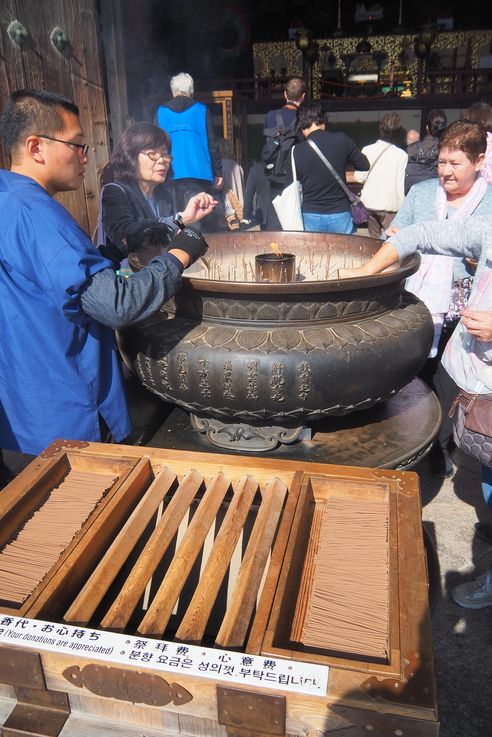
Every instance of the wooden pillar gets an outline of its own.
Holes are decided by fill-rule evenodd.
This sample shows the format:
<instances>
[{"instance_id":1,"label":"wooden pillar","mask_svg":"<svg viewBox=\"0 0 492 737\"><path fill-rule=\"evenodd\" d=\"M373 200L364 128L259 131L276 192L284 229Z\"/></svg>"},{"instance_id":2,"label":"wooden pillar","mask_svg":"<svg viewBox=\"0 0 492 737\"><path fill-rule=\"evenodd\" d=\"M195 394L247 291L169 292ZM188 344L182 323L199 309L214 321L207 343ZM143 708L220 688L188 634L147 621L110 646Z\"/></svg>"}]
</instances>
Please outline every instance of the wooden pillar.
<instances>
[{"instance_id":1,"label":"wooden pillar","mask_svg":"<svg viewBox=\"0 0 492 737\"><path fill-rule=\"evenodd\" d=\"M101 0L101 17L106 76L106 81L108 100L110 137L113 145L119 138L129 123L126 69L124 51L126 47L124 29L124 13L122 0Z\"/></svg>"},{"instance_id":2,"label":"wooden pillar","mask_svg":"<svg viewBox=\"0 0 492 737\"><path fill-rule=\"evenodd\" d=\"M30 0L4 0L0 5L0 96L2 108L8 95L16 89L25 88L43 89L62 94L74 100L80 109L80 120L90 148L84 183L78 190L59 194L57 198L70 212L84 230L90 235L96 226L99 206L99 176L109 157L106 102L103 81L96 0L52 0L48 2L34 3ZM17 19L29 33L29 41L24 44L15 43L7 34L8 24ZM65 48L55 48L51 41L51 34L56 27L65 33L68 44ZM10 166L7 155L4 151L0 164L6 167Z\"/></svg>"}]
</instances>

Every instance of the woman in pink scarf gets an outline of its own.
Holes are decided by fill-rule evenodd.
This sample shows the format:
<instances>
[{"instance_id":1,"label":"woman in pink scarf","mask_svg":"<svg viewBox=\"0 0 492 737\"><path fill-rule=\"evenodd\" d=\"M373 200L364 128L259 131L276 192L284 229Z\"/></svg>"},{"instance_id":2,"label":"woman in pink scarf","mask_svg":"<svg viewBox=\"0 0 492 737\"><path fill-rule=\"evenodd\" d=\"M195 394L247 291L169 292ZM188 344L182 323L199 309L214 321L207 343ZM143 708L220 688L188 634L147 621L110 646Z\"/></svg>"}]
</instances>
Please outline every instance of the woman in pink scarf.
<instances>
[{"instance_id":1,"label":"woman in pink scarf","mask_svg":"<svg viewBox=\"0 0 492 737\"><path fill-rule=\"evenodd\" d=\"M484 160L487 144L485 129L481 123L466 121L455 121L445 130L440 140L438 167L438 178L419 182L412 187L386 234L391 236L407 226L423 222L452 220L463 221L477 216L492 215L492 188L481 175L480 171ZM435 324L435 340L430 356L419 376L437 391L444 405L447 401L442 395L444 390L436 385L434 376L444 349L467 303L473 279L473 274L465 258L453 258L449 256L423 254L420 270L407 281L406 288L420 298L430 310ZM431 456L432 472L439 477L448 477L454 472L448 449L451 433L451 422L445 415Z\"/></svg>"}]
</instances>

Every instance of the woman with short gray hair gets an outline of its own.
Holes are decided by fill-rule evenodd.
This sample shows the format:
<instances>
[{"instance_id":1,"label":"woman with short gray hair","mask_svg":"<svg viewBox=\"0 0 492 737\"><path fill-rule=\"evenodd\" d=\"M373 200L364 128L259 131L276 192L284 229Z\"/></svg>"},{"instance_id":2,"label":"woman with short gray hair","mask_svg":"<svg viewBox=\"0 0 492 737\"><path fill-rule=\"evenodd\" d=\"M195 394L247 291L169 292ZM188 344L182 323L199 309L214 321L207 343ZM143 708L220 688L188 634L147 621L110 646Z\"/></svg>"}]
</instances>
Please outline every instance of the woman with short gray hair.
<instances>
[{"instance_id":1,"label":"woman with short gray hair","mask_svg":"<svg viewBox=\"0 0 492 737\"><path fill-rule=\"evenodd\" d=\"M194 82L192 77L186 73L180 73L171 78L170 83L171 91L174 98L181 95L192 98L194 94Z\"/></svg>"}]
</instances>

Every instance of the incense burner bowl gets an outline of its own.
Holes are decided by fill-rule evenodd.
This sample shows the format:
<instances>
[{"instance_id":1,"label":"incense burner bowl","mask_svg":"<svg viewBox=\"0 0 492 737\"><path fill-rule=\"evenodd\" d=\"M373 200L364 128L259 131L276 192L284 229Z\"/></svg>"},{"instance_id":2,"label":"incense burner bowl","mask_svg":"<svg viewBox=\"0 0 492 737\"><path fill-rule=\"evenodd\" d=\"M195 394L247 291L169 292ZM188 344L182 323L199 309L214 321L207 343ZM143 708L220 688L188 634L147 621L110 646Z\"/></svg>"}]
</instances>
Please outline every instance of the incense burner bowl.
<instances>
[{"instance_id":1,"label":"incense burner bowl","mask_svg":"<svg viewBox=\"0 0 492 737\"><path fill-rule=\"evenodd\" d=\"M432 342L433 328L431 316L424 304L403 290L404 280L418 269L420 257L416 254L394 269L373 277L339 279L337 267L361 265L381 246L378 240L357 236L288 232L250 232L208 236L207 264L197 264L185 273L181 290L151 318L118 332L118 342L125 362L149 390L191 412L193 426L219 447L258 452L301 438L305 426L328 415L341 415L370 407L396 393L415 376L427 357ZM281 250L296 255L296 282L262 283L254 282L254 256L268 251L273 240ZM144 266L155 254L151 250L139 252L133 260L135 269Z\"/></svg>"}]
</instances>

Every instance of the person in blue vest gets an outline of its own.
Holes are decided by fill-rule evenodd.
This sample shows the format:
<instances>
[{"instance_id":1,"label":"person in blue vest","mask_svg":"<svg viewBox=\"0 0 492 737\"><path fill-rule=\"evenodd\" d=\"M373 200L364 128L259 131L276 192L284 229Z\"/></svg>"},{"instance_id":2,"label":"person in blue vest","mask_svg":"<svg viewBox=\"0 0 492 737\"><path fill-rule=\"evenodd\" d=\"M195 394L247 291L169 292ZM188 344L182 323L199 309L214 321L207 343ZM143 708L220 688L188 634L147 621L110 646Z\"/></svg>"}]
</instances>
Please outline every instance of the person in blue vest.
<instances>
[{"instance_id":1,"label":"person in blue vest","mask_svg":"<svg viewBox=\"0 0 492 737\"><path fill-rule=\"evenodd\" d=\"M178 210L184 210L191 197L203 191L209 193L222 187L222 163L218 143L215 138L210 111L205 105L193 99L194 89L193 77L186 73L181 73L171 78L170 85L173 99L162 104L157 110L154 122L168 134L171 141L173 157L173 182Z\"/></svg>"},{"instance_id":2,"label":"person in blue vest","mask_svg":"<svg viewBox=\"0 0 492 737\"><path fill-rule=\"evenodd\" d=\"M53 198L57 193L78 189L83 183L89 148L79 120L79 110L71 100L50 92L20 89L11 95L0 121L0 135L12 157L11 171L0 170L0 430L0 448L36 456L56 438L101 441L101 428L108 428L114 441L122 441L131 430L113 330L143 319L159 309L179 288L183 269L205 252L207 247L201 235L186 228L171 240L168 252L154 259L145 269L127 279L117 276L111 261L102 256L66 209Z\"/></svg>"}]
</instances>

